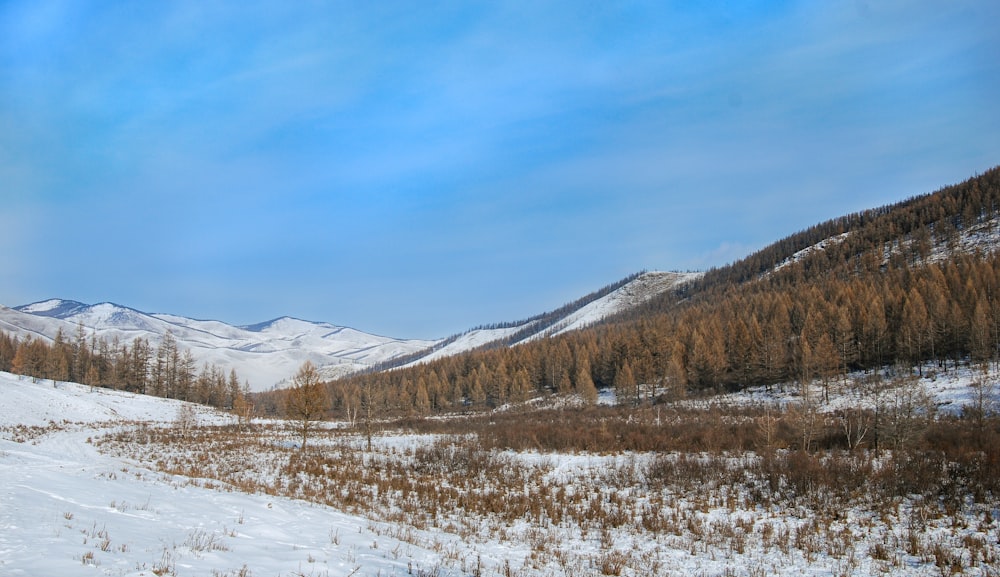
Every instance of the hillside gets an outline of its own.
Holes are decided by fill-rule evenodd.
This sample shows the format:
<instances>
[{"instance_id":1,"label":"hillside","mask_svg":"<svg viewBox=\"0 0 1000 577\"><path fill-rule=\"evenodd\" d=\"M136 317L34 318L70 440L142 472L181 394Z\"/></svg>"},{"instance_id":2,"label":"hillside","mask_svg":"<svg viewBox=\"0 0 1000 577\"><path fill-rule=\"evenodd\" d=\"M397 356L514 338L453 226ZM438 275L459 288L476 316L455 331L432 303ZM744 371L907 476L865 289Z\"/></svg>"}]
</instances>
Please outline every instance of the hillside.
<instances>
[{"instance_id":1,"label":"hillside","mask_svg":"<svg viewBox=\"0 0 1000 577\"><path fill-rule=\"evenodd\" d=\"M284 317L251 326L237 327L222 322L197 320L169 314L151 314L111 303L91 305L65 300L52 299L11 309L0 306L0 330L21 338L29 336L53 342L60 330L65 340L74 339L82 325L87 337L125 344L142 338L157 347L167 333L171 334L181 349L190 351L199 365L206 363L217 365L227 371L232 368L256 390L266 389L288 378L307 360L325 369L327 375L331 377L363 369L401 355L411 354L431 346L434 341L396 339L369 334L345 327Z\"/></svg>"},{"instance_id":2,"label":"hillside","mask_svg":"<svg viewBox=\"0 0 1000 577\"><path fill-rule=\"evenodd\" d=\"M598 388L614 388L634 402L788 382L838 379L850 371L879 369L889 365L918 372L928 361L943 367L965 361L981 362L1000 359L1000 257L998 251L1000 204L1000 169L993 169L968 181L886 206L829 220L779 241L733 264L707 271L586 328L527 342L507 336L518 347L490 347L385 374L346 379L335 388L343 398L356 388L378 387L396 410L423 412L473 407L492 407L554 393L577 393L594 402Z\"/></svg>"},{"instance_id":3,"label":"hillside","mask_svg":"<svg viewBox=\"0 0 1000 577\"><path fill-rule=\"evenodd\" d=\"M365 372L373 374L344 382L364 387L373 379L399 410L431 411L471 405L491 406L553 392L585 391L592 400L594 388L635 388L637 383L676 394L737 388L811 377L830 378L847 371L899 364L917 367L926 360L940 363L997 358L1000 347L1000 297L996 291L1000 170L994 169L967 181L890 205L832 219L778 241L738 262L700 274L638 273L554 310L525 320L481 326L443 340L424 341L383 338L339 326L287 318L241 327L162 314L150 314L112 304L87 305L54 299L12 309L0 308L0 331L50 344L61 331L63 339L73 339L82 325L88 339L125 344L144 339L155 346L168 334L199 363L234 369L259 392L285 380L307 359L320 367L327 379ZM46 359L38 358L31 374L46 376ZM148 364L118 377L150 372ZM108 378L101 372L87 382ZM373 375L390 368L405 370ZM635 390L636 401L646 394Z\"/></svg>"},{"instance_id":4,"label":"hillside","mask_svg":"<svg viewBox=\"0 0 1000 577\"><path fill-rule=\"evenodd\" d=\"M424 363L480 348L515 345L564 334L594 325L608 318L644 304L659 295L673 290L680 285L700 277L702 273L656 272L644 272L604 288L552 312L539 315L523 321L473 329L439 342L429 352L410 362L406 366Z\"/></svg>"},{"instance_id":5,"label":"hillside","mask_svg":"<svg viewBox=\"0 0 1000 577\"><path fill-rule=\"evenodd\" d=\"M87 339L105 341L112 349L115 342L126 346L142 339L156 349L168 333L181 351L190 351L197 365L214 365L225 373L232 369L257 392L285 383L306 360L319 367L325 378L331 379L361 371L426 362L486 346L504 346L564 333L590 325L654 298L659 293L698 275L675 273L641 273L599 290L558 309L521 321L476 328L446 339L436 340L397 339L365 333L351 328L287 317L247 326L233 326L220 321L198 320L170 314L152 314L110 303L91 305L69 300L51 299L13 308L0 307L0 330L20 339L30 338L53 344L60 332L64 341L76 340L81 326Z\"/></svg>"}]
</instances>

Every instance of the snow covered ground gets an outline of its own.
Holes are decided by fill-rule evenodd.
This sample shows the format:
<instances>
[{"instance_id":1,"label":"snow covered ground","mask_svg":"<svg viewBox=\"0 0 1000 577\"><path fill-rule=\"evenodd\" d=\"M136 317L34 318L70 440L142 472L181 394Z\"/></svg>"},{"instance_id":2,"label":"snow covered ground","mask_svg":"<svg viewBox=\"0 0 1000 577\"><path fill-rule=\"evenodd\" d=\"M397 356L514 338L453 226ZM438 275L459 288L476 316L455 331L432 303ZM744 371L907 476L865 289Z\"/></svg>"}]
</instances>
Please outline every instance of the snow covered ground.
<instances>
[{"instance_id":1,"label":"snow covered ground","mask_svg":"<svg viewBox=\"0 0 1000 577\"><path fill-rule=\"evenodd\" d=\"M978 390L976 384L981 384L987 401L1000 408L1000 374L995 371L984 372L979 368L965 364L955 367L950 363L946 369L929 362L923 368L921 375L905 371L892 374L880 373L883 394L887 395L893 392L895 384L909 392L916 391L926 396L929 406L939 414L960 415L964 408L973 404ZM818 381L811 383L808 391L822 412L833 412L854 407L873 408L872 373L859 373L850 374L846 380L835 378L830 380L828 400L823 398L822 384ZM799 383L786 383L769 387L762 386L710 398L709 403L727 404L772 405L785 406L803 402L803 390Z\"/></svg>"},{"instance_id":2,"label":"snow covered ground","mask_svg":"<svg viewBox=\"0 0 1000 577\"><path fill-rule=\"evenodd\" d=\"M193 576L360 575L410 575L422 570L430 574L440 563L441 554L418 548L372 531L370 521L301 501L222 490L217 483L157 473L136 464L101 454L87 440L140 419L153 425L174 422L183 403L68 384L36 383L0 372L0 576L108 575L115 576L189 575ZM229 418L204 409L198 415L200 422L220 422ZM436 575L457 575L459 571L439 570Z\"/></svg>"},{"instance_id":3,"label":"snow covered ground","mask_svg":"<svg viewBox=\"0 0 1000 577\"><path fill-rule=\"evenodd\" d=\"M206 472L229 457L184 444L132 443L125 452L93 442L102 437L168 426L177 420L185 403L0 373L0 576L68 575L353 576L505 576L626 575L745 576L783 574L828 576L855 575L939 575L954 572L995 577L1000 559L1000 504L941 516L942 507L919 499L904 499L876 513L862 506L826 512L820 521L807 504L776 501L764 505L744 488L718 481L694 486L680 478L668 488L651 490L647 472L660 461L691 467L698 461L725 468L755 461L754 454L706 455L497 453L487 459L504 474L520 480L504 500L528 493L548 502L569 504L558 521L505 520L505 513L478 514L441 510L420 526L408 525L402 512L407 496L377 495L384 508L355 516L307 498L317 481L303 470L286 481L297 486L301 501L258 491L249 495L220 479L161 473L172 460L202 463ZM352 458L381 467L374 475L411 474L415 482L428 473L413 468L435 462L418 456L420 447L440 447L441 436L388 434L377 437L375 452L362 455L360 439L317 441L332 462ZM966 370L927 378L941 407L963 402L975 374ZM266 442L250 446L249 476L272 477L291 465L288 450L264 454ZM479 475L438 486L483 495L505 491L498 478ZM795 402L795 393L754 391L750 402ZM196 415L200 424L230 424L232 417L199 407ZM462 463L465 448L447 447ZM588 526L588 509L604 521Z\"/></svg>"}]
</instances>

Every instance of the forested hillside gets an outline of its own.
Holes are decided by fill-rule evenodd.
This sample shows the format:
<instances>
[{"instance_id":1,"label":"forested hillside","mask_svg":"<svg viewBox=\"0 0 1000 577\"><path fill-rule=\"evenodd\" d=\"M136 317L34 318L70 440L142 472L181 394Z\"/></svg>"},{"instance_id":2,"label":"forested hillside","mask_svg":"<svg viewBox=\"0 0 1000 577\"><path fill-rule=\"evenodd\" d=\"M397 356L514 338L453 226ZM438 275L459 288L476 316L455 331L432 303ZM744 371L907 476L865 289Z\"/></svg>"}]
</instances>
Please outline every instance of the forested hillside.
<instances>
[{"instance_id":1,"label":"forested hillside","mask_svg":"<svg viewBox=\"0 0 1000 577\"><path fill-rule=\"evenodd\" d=\"M38 379L77 383L162 397L195 402L220 408L236 408L247 400L249 389L233 368L228 371L212 363L203 363L200 370L190 350L182 348L168 331L159 346L152 345L146 339L138 338L130 343L123 343L116 339L111 341L88 334L81 324L73 338L67 338L60 330L51 344L42 338L16 338L0 330L0 370Z\"/></svg>"},{"instance_id":2,"label":"forested hillside","mask_svg":"<svg viewBox=\"0 0 1000 577\"><path fill-rule=\"evenodd\" d=\"M1000 204L1000 169L995 168L965 182L895 204L830 220L784 239L736 263L708 271L703 277L594 327L512 347L476 351L404 369L359 376L330 383L338 408L349 411L360 404L376 403L384 410L423 413L472 407L491 407L547 394L576 392L589 402L596 400L598 387L615 387L624 398L644 401L654 395L682 396L693 392L725 390L797 380L830 379L849 371L900 364L918 371L924 362L935 361L944 367L966 358L976 361L997 360L1000 347L1000 258L996 253Z\"/></svg>"}]
</instances>

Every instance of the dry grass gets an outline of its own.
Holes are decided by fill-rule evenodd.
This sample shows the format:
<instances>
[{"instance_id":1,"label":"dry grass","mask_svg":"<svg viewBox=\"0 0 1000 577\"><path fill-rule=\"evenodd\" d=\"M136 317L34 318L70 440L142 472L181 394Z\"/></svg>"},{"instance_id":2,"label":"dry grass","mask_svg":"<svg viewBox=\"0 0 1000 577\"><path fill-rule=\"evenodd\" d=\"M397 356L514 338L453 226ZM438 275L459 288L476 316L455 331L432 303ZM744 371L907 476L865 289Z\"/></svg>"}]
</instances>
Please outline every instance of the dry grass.
<instances>
[{"instance_id":1,"label":"dry grass","mask_svg":"<svg viewBox=\"0 0 1000 577\"><path fill-rule=\"evenodd\" d=\"M306 451L293 449L293 432L278 426L258 427L251 435L233 428L201 427L186 431L140 427L121 429L96 441L100 448L148 463L159 471L223 490L286 496L329 506L373 520L373 530L440 553L445 560L472 573L510 575L542 569L571 574L644 575L667 551L682 550L712 558L767 553L788 559L835 560L839 574L850 574L866 557L889 572L916 566L934 567L943 574L987 572L1000 558L999 527L994 515L1000 503L1000 443L973 442L963 420L938 421L910 449L891 452L841 447L836 422L813 437L811 453L795 447L796 434L782 414L767 433L773 450L759 451L764 410L715 408L703 411L624 411L595 409L394 424L409 433L404 442L385 436L368 452L360 434L329 430ZM466 543L498 542L521 545L528 551L521 566L482 567L479 561L435 538L435 531L456 534ZM592 543L592 552L572 550L573 543ZM190 548L203 547L208 536L200 536Z\"/></svg>"}]
</instances>

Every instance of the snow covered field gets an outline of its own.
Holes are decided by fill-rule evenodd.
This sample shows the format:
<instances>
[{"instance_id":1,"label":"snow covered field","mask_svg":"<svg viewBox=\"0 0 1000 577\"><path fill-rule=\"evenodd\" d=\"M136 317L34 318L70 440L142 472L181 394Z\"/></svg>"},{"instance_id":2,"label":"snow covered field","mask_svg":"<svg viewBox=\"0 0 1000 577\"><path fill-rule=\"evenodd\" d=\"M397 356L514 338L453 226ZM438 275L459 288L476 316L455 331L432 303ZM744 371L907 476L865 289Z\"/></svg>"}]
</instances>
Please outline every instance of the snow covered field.
<instances>
[{"instance_id":1,"label":"snow covered field","mask_svg":"<svg viewBox=\"0 0 1000 577\"><path fill-rule=\"evenodd\" d=\"M173 422L182 403L68 384L36 383L0 372L0 576L110 575L114 576L189 575L273 576L278 575L410 575L439 566L441 555L371 532L369 521L301 501L221 490L216 483L156 473L140 465L100 454L87 440L139 420L155 425ZM220 422L229 418L205 411L198 415L202 422ZM438 575L460 574L441 570Z\"/></svg>"},{"instance_id":2,"label":"snow covered field","mask_svg":"<svg viewBox=\"0 0 1000 577\"><path fill-rule=\"evenodd\" d=\"M701 575L748 576L781 574L840 575L1000 575L1000 506L993 495L986 502L934 500L914 494L883 503L873 490L853 496L857 504L845 508L835 494L795 492L792 480L767 497L751 475L762 467L756 454L549 453L481 450L459 437L387 433L376 438L376 448L368 454L360 437L332 432L318 440L308 457L290 448L294 434L275 423L246 435L219 427L234 422L229 416L198 408L201 431L181 440L169 428L179 416L183 403L48 381L38 383L0 372L0 575L427 576ZM967 371L935 376L938 405L947 406L965 400L973 374ZM857 461L876 473L884 460ZM757 400L772 401L777 393L756 392Z\"/></svg>"}]
</instances>

